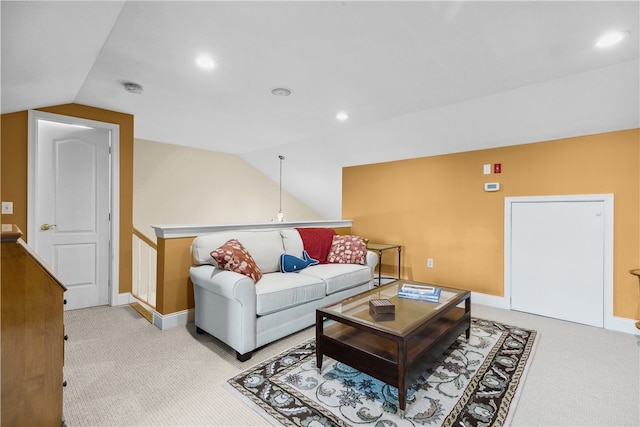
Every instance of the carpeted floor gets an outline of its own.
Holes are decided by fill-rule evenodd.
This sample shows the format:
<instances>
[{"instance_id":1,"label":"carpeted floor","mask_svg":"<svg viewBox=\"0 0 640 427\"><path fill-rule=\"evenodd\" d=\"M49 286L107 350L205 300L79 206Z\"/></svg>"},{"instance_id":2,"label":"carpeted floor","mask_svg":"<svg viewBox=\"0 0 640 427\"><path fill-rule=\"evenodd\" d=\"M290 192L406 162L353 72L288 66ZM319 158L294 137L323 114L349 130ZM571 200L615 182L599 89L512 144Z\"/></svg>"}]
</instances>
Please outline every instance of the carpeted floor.
<instances>
[{"instance_id":1,"label":"carpeted floor","mask_svg":"<svg viewBox=\"0 0 640 427\"><path fill-rule=\"evenodd\" d=\"M68 426L269 426L266 420L238 399L225 385L226 381L245 370L314 337L315 328L309 328L257 351L249 361L242 363L235 360L235 352L209 335L197 335L193 324L160 331L129 306L103 307L65 311L65 328L69 338L65 346L64 376L68 384L64 391L64 414ZM510 426L640 426L640 337L512 311L472 305L472 316L520 326L538 331L536 351Z\"/></svg>"},{"instance_id":2,"label":"carpeted floor","mask_svg":"<svg viewBox=\"0 0 640 427\"><path fill-rule=\"evenodd\" d=\"M305 427L312 425L406 426L423 425L439 426L470 425L496 426L509 425L528 366L534 351L536 332L481 319L473 319L469 341L462 336L410 386L408 393L406 410L404 414L398 409L398 389L325 356L321 375L317 369L315 353L315 340L311 340L253 367L230 379L228 383L246 403L253 407L268 420L280 425Z\"/></svg>"}]
</instances>

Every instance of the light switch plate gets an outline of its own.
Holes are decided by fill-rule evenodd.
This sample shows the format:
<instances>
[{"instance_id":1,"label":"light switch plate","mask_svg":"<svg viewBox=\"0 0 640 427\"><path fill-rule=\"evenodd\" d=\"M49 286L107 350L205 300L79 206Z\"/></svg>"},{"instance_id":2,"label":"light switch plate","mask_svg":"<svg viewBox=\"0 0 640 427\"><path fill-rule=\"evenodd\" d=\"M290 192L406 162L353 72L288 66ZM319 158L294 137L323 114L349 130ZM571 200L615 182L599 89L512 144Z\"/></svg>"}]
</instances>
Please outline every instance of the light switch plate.
<instances>
[{"instance_id":1,"label":"light switch plate","mask_svg":"<svg viewBox=\"0 0 640 427\"><path fill-rule=\"evenodd\" d=\"M491 174L491 164L484 164L483 169L483 173L486 175Z\"/></svg>"},{"instance_id":2,"label":"light switch plate","mask_svg":"<svg viewBox=\"0 0 640 427\"><path fill-rule=\"evenodd\" d=\"M2 202L2 214L13 214L13 202Z\"/></svg>"}]
</instances>

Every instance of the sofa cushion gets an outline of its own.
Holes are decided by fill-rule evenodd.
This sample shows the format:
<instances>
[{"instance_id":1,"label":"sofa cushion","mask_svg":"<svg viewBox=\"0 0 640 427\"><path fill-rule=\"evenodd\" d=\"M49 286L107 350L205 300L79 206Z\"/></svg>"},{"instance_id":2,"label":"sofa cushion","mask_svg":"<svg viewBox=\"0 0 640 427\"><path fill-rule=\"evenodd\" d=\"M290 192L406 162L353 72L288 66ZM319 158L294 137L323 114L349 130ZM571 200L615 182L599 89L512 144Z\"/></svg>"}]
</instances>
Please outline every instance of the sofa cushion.
<instances>
[{"instance_id":1,"label":"sofa cushion","mask_svg":"<svg viewBox=\"0 0 640 427\"><path fill-rule=\"evenodd\" d=\"M315 276L277 272L263 275L262 279L256 283L256 315L261 316L325 297L325 283L319 278Z\"/></svg>"},{"instance_id":2,"label":"sofa cushion","mask_svg":"<svg viewBox=\"0 0 640 427\"><path fill-rule=\"evenodd\" d=\"M288 229L281 229L280 232L282 237L284 249L285 253L293 255L297 257L302 257L302 253L304 249L303 241L298 230L294 228Z\"/></svg>"},{"instance_id":3,"label":"sofa cushion","mask_svg":"<svg viewBox=\"0 0 640 427\"><path fill-rule=\"evenodd\" d=\"M235 231L226 231L211 233L199 236L195 238L191 246L192 256L192 261L194 265L210 264L216 265L209 253L231 239L235 239L241 242L254 259L259 269L264 273L276 272L279 271L279 266L280 256L284 251L280 230L269 230Z\"/></svg>"},{"instance_id":4,"label":"sofa cushion","mask_svg":"<svg viewBox=\"0 0 640 427\"><path fill-rule=\"evenodd\" d=\"M250 253L246 249L237 239L231 239L212 251L210 255L214 260L219 268L236 272L244 275L250 278L256 283L262 278L263 274L256 264Z\"/></svg>"},{"instance_id":5,"label":"sofa cushion","mask_svg":"<svg viewBox=\"0 0 640 427\"><path fill-rule=\"evenodd\" d=\"M358 236L344 235L335 235L332 240L332 244L327 257L327 263L335 263L358 264L364 265L366 256L367 248L363 239Z\"/></svg>"},{"instance_id":6,"label":"sofa cushion","mask_svg":"<svg viewBox=\"0 0 640 427\"><path fill-rule=\"evenodd\" d=\"M332 239L335 234L335 230L328 228L296 228L300 235L303 242L304 250L306 250L311 258L316 259L322 264L326 263L328 254L332 244Z\"/></svg>"},{"instance_id":7,"label":"sofa cushion","mask_svg":"<svg viewBox=\"0 0 640 427\"><path fill-rule=\"evenodd\" d=\"M328 295L346 289L357 286L372 280L372 270L370 267L357 264L317 264L319 265L310 266L299 272L294 276L304 276L302 275L314 276L326 282L326 294Z\"/></svg>"}]
</instances>

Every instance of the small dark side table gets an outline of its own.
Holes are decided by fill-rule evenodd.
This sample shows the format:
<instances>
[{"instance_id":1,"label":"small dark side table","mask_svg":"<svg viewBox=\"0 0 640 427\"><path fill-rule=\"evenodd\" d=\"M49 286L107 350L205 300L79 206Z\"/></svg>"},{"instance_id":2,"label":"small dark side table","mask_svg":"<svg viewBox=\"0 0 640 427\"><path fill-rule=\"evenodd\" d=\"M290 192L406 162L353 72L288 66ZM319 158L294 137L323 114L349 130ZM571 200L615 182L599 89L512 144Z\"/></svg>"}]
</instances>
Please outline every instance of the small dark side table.
<instances>
[{"instance_id":1,"label":"small dark side table","mask_svg":"<svg viewBox=\"0 0 640 427\"><path fill-rule=\"evenodd\" d=\"M397 279L400 280L401 278L401 246L396 244L374 243L367 243L367 249L377 252L379 257L378 266L378 286L380 286L382 277L381 275L382 257L383 251L393 249L397 249L398 257L398 274Z\"/></svg>"}]
</instances>

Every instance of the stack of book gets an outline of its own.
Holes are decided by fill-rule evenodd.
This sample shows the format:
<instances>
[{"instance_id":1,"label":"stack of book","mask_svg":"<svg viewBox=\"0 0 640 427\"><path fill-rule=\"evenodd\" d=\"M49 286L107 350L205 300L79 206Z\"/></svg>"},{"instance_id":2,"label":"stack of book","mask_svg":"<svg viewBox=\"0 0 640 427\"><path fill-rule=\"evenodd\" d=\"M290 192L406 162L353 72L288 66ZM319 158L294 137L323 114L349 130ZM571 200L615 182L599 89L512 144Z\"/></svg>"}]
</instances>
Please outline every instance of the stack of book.
<instances>
[{"instance_id":1,"label":"stack of book","mask_svg":"<svg viewBox=\"0 0 640 427\"><path fill-rule=\"evenodd\" d=\"M403 298L419 300L437 303L439 300L441 292L441 288L434 286L430 285L408 284L404 283L398 292L398 297Z\"/></svg>"}]
</instances>

